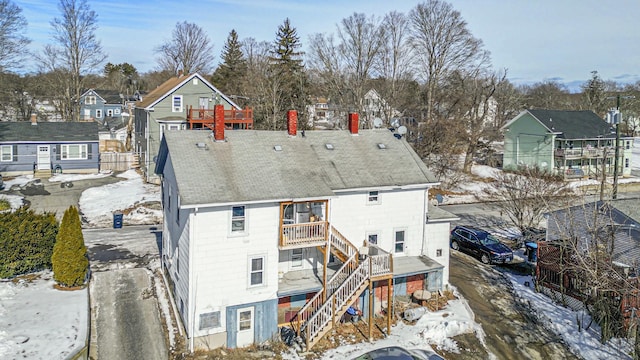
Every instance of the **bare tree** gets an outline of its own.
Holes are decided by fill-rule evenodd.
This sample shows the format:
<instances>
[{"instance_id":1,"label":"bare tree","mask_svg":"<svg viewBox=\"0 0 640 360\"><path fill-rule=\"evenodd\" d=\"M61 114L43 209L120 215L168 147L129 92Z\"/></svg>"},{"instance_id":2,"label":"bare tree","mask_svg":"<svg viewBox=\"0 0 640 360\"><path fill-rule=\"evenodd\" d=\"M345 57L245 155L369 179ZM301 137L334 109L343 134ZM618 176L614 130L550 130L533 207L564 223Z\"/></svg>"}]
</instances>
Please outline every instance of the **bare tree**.
<instances>
[{"instance_id":1,"label":"bare tree","mask_svg":"<svg viewBox=\"0 0 640 360\"><path fill-rule=\"evenodd\" d=\"M91 10L86 0L60 0L58 7L61 13L61 17L52 19L51 23L54 33L53 37L54 43L46 46L40 60L41 69L47 72L53 72L59 74L57 85L60 93L60 113L64 119L78 121L80 114L80 105L79 100L83 87L83 75L96 69L105 59L100 42L95 35L97 28L97 13ZM68 80L63 79L68 75Z\"/></svg>"},{"instance_id":2,"label":"bare tree","mask_svg":"<svg viewBox=\"0 0 640 360\"><path fill-rule=\"evenodd\" d=\"M309 59L308 63L312 71L322 75L315 78L324 80L325 87L331 89L331 92L341 99L342 105L350 111L357 111L364 114L364 95L369 90L371 78L376 69L375 64L385 43L384 30L379 19L372 17L368 17L361 13L355 13L349 17L343 19L337 29L337 38L339 42L335 44L333 35L316 34L312 36L310 43Z\"/></svg>"},{"instance_id":3,"label":"bare tree","mask_svg":"<svg viewBox=\"0 0 640 360\"><path fill-rule=\"evenodd\" d=\"M381 79L381 85L376 87L381 95L390 106L386 107L382 116L383 120L389 121L394 116L393 109L400 111L410 107L409 103L416 100L407 96L406 92L411 86L414 75L414 60L409 41L409 36L410 24L407 17L403 14L394 11L387 14L382 22L382 26L385 30L384 43L383 47L378 57L375 68Z\"/></svg>"},{"instance_id":4,"label":"bare tree","mask_svg":"<svg viewBox=\"0 0 640 360\"><path fill-rule=\"evenodd\" d=\"M418 70L426 85L426 119L430 120L433 116L436 92L444 78L452 72L471 67L476 67L479 62L484 62L488 60L488 53L482 50L482 41L473 37L460 13L454 9L449 3L439 0L429 0L418 5L410 12L409 16L412 26L411 42L419 64Z\"/></svg>"},{"instance_id":5,"label":"bare tree","mask_svg":"<svg viewBox=\"0 0 640 360\"><path fill-rule=\"evenodd\" d=\"M569 90L563 85L555 81L545 81L529 86L521 86L521 92L525 94L525 97L523 106L526 108L552 109L563 110L573 110L576 108L570 98Z\"/></svg>"},{"instance_id":6,"label":"bare tree","mask_svg":"<svg viewBox=\"0 0 640 360\"><path fill-rule=\"evenodd\" d=\"M560 178L538 168L529 168L516 173L500 172L492 183L484 189L480 196L496 200L501 212L523 233L529 228L538 227L544 218L544 214L552 210L551 205L558 206L570 203L573 193L567 183Z\"/></svg>"},{"instance_id":7,"label":"bare tree","mask_svg":"<svg viewBox=\"0 0 640 360\"><path fill-rule=\"evenodd\" d=\"M23 35L26 31L27 21L22 14L22 9L15 4L10 0L0 0L0 73L13 68L21 68L23 57L28 53L27 46L31 41Z\"/></svg>"},{"instance_id":8,"label":"bare tree","mask_svg":"<svg viewBox=\"0 0 640 360\"><path fill-rule=\"evenodd\" d=\"M178 70L182 70L186 74L196 73L209 74L214 60L213 45L205 31L196 24L184 21L177 23L173 31L171 40L165 42L154 50L159 56L157 60L161 70L166 70L175 74Z\"/></svg>"}]
</instances>

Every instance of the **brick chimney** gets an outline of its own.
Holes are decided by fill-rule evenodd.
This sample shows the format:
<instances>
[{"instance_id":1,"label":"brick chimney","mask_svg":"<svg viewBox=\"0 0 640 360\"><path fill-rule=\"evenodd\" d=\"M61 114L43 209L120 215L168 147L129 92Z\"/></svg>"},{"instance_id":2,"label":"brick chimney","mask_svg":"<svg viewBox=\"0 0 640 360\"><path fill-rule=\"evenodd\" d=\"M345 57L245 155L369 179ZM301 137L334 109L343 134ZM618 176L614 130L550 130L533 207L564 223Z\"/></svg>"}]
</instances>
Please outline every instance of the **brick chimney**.
<instances>
[{"instance_id":1,"label":"brick chimney","mask_svg":"<svg viewBox=\"0 0 640 360\"><path fill-rule=\"evenodd\" d=\"M358 135L359 123L359 117L358 113L349 113L348 116L348 128L352 135Z\"/></svg>"},{"instance_id":2,"label":"brick chimney","mask_svg":"<svg viewBox=\"0 0 640 360\"><path fill-rule=\"evenodd\" d=\"M32 113L30 118L31 122L31 125L37 125L37 115L34 113Z\"/></svg>"},{"instance_id":3,"label":"brick chimney","mask_svg":"<svg viewBox=\"0 0 640 360\"><path fill-rule=\"evenodd\" d=\"M297 134L297 111L295 110L289 110L287 113L287 127L289 136L296 136Z\"/></svg>"},{"instance_id":4,"label":"brick chimney","mask_svg":"<svg viewBox=\"0 0 640 360\"><path fill-rule=\"evenodd\" d=\"M224 129L225 131L224 114L224 105L214 105L214 140L217 142L225 140Z\"/></svg>"}]
</instances>

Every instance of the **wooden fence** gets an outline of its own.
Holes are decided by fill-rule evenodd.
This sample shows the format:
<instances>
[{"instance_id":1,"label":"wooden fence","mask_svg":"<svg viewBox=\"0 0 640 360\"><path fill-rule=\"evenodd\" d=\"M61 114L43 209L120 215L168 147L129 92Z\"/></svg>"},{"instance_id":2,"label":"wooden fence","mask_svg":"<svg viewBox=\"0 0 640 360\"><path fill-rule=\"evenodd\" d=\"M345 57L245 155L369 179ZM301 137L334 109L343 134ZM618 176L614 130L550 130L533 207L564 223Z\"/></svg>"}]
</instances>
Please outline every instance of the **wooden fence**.
<instances>
[{"instance_id":1,"label":"wooden fence","mask_svg":"<svg viewBox=\"0 0 640 360\"><path fill-rule=\"evenodd\" d=\"M139 166L136 156L133 152L122 153L118 152L104 152L100 154L100 170L125 171L132 168Z\"/></svg>"}]
</instances>

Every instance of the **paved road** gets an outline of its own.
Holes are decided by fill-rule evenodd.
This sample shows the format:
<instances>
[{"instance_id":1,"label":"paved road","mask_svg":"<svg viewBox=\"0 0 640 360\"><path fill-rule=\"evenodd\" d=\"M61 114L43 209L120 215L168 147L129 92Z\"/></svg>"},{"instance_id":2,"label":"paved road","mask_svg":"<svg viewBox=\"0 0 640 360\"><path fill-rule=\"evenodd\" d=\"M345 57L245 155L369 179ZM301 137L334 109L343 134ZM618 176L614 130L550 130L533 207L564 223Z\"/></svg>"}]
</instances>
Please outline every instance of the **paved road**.
<instances>
[{"instance_id":1,"label":"paved road","mask_svg":"<svg viewBox=\"0 0 640 360\"><path fill-rule=\"evenodd\" d=\"M100 360L137 359L167 359L168 355L162 321L166 316L162 315L158 305L156 289L164 289L164 286L156 286L155 281L161 285L162 279L154 274L159 265L160 242L161 238L159 226L126 226L121 229L84 229L83 233L88 250L92 275L92 280L90 285L92 316L92 336L90 350L91 358Z\"/></svg>"}]
</instances>

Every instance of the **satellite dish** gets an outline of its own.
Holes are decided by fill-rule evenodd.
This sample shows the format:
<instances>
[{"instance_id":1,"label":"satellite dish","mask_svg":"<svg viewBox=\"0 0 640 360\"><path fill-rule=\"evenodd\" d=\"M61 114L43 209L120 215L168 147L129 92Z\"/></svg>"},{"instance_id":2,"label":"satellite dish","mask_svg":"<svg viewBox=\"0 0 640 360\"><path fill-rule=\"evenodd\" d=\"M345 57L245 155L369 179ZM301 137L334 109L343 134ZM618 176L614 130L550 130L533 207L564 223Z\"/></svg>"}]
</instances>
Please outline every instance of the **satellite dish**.
<instances>
[{"instance_id":1,"label":"satellite dish","mask_svg":"<svg viewBox=\"0 0 640 360\"><path fill-rule=\"evenodd\" d=\"M407 129L406 126L399 126L397 130L398 134L403 135L405 135L407 133Z\"/></svg>"},{"instance_id":2,"label":"satellite dish","mask_svg":"<svg viewBox=\"0 0 640 360\"><path fill-rule=\"evenodd\" d=\"M377 117L373 119L373 124L375 128L380 128L383 124L383 120L380 118Z\"/></svg>"}]
</instances>

